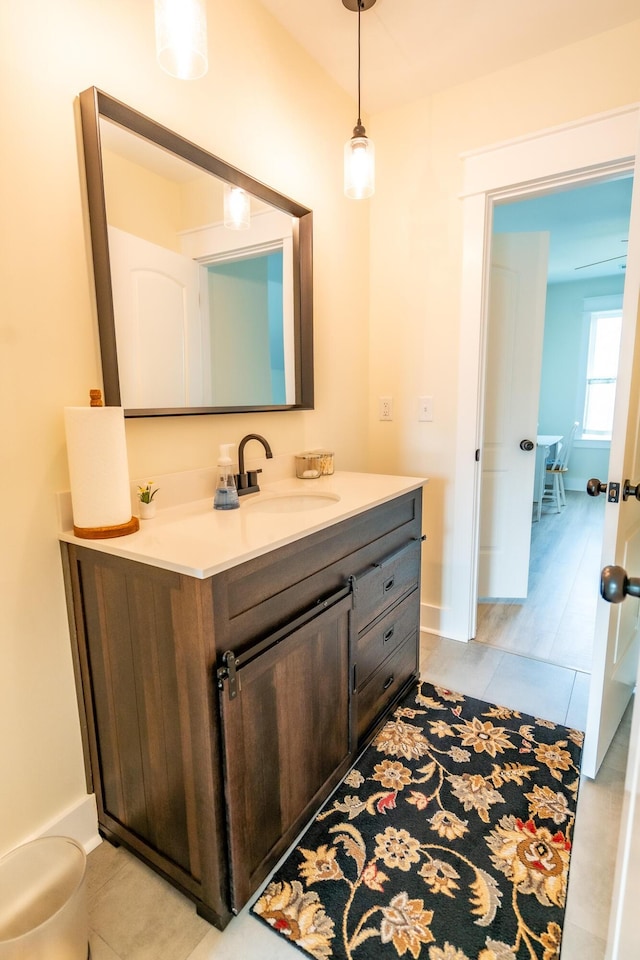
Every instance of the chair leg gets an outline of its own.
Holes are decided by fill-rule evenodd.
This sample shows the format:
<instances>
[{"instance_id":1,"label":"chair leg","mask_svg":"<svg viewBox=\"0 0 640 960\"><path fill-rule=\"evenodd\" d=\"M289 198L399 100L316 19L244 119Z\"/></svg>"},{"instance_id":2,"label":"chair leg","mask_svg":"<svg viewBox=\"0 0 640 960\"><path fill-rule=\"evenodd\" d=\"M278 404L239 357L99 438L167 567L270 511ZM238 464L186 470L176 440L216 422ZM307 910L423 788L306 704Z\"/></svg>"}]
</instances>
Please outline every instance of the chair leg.
<instances>
[{"instance_id":1,"label":"chair leg","mask_svg":"<svg viewBox=\"0 0 640 960\"><path fill-rule=\"evenodd\" d=\"M558 475L559 482L561 501L562 506L566 506L566 495L565 491L564 478L562 474Z\"/></svg>"},{"instance_id":2,"label":"chair leg","mask_svg":"<svg viewBox=\"0 0 640 960\"><path fill-rule=\"evenodd\" d=\"M556 504L556 512L561 513L560 488L560 478L558 473L554 473L554 496Z\"/></svg>"}]
</instances>

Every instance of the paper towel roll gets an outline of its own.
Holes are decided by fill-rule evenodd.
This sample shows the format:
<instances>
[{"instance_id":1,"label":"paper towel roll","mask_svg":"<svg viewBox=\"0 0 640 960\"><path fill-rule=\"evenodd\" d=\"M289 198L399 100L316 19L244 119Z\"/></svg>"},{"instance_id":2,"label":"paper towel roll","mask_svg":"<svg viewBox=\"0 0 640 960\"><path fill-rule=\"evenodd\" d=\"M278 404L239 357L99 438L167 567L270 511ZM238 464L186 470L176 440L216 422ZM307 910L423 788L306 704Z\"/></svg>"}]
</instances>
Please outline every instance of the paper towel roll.
<instances>
[{"instance_id":1,"label":"paper towel roll","mask_svg":"<svg viewBox=\"0 0 640 960\"><path fill-rule=\"evenodd\" d=\"M68 407L64 410L74 527L86 529L116 528L131 521L132 516L123 408L118 407Z\"/></svg>"}]
</instances>

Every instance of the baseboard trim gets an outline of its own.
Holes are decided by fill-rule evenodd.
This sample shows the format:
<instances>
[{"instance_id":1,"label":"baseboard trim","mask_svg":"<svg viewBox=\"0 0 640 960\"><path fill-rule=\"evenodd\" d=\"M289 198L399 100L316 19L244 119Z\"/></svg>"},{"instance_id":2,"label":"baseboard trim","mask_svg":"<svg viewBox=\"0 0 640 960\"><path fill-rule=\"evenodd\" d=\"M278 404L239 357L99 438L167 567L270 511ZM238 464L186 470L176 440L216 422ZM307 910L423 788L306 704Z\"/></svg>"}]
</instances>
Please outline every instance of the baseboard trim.
<instances>
[{"instance_id":1,"label":"baseboard trim","mask_svg":"<svg viewBox=\"0 0 640 960\"><path fill-rule=\"evenodd\" d=\"M97 847L102 842L98 830L97 808L95 794L88 794L42 828L24 840L25 843L45 836L65 836L70 837L80 843L87 854Z\"/></svg>"},{"instance_id":2,"label":"baseboard trim","mask_svg":"<svg viewBox=\"0 0 640 960\"><path fill-rule=\"evenodd\" d=\"M450 609L429 604L422 601L420 607L420 628L421 632L466 643L470 639L461 632L459 624Z\"/></svg>"}]
</instances>

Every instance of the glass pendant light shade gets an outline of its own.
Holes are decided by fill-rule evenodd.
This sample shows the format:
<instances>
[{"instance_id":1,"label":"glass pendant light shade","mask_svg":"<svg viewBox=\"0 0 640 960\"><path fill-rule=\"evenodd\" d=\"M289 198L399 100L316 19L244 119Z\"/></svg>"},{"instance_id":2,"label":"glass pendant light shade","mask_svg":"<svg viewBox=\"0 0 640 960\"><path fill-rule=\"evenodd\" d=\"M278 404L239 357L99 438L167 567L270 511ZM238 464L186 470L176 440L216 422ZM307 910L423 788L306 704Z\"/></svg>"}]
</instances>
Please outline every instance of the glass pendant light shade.
<instances>
[{"instance_id":1,"label":"glass pendant light shade","mask_svg":"<svg viewBox=\"0 0 640 960\"><path fill-rule=\"evenodd\" d=\"M351 139L344 146L344 191L347 197L353 199L364 199L373 195L375 187L375 150L373 142L367 137L361 118L361 11L369 9L375 4L376 0L342 0L343 6L352 11L358 11L357 75L358 117Z\"/></svg>"},{"instance_id":2,"label":"glass pendant light shade","mask_svg":"<svg viewBox=\"0 0 640 960\"><path fill-rule=\"evenodd\" d=\"M230 229L241 230L250 228L250 198L248 193L242 188L225 183L224 192L224 226Z\"/></svg>"},{"instance_id":3,"label":"glass pendant light shade","mask_svg":"<svg viewBox=\"0 0 640 960\"><path fill-rule=\"evenodd\" d=\"M208 68L206 0L154 0L155 10L156 51L159 64L170 75L179 79L197 79L206 74Z\"/></svg>"},{"instance_id":4,"label":"glass pendant light shade","mask_svg":"<svg viewBox=\"0 0 640 960\"><path fill-rule=\"evenodd\" d=\"M364 127L358 125L354 130L352 138L346 142L344 149L344 191L347 197L354 199L364 199L373 195L375 188L375 149L373 141L367 137Z\"/></svg>"}]
</instances>

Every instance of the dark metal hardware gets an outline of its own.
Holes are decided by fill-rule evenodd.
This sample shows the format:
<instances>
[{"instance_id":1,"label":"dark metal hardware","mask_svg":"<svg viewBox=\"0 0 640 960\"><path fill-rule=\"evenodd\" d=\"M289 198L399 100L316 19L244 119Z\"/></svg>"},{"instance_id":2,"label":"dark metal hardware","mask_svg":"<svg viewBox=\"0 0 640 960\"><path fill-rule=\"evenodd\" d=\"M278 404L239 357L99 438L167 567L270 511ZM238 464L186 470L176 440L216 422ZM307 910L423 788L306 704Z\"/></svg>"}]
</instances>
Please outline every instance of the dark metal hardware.
<instances>
[{"instance_id":1,"label":"dark metal hardware","mask_svg":"<svg viewBox=\"0 0 640 960\"><path fill-rule=\"evenodd\" d=\"M257 479L257 474L263 471L260 467L259 469L253 471L249 471L245 473L239 473L234 475L237 491L239 496L245 495L250 493L259 492L259 487Z\"/></svg>"},{"instance_id":2,"label":"dark metal hardware","mask_svg":"<svg viewBox=\"0 0 640 960\"><path fill-rule=\"evenodd\" d=\"M526 451L524 452L529 452L533 450L535 446L534 442L528 439L522 439L519 445L521 450Z\"/></svg>"},{"instance_id":3,"label":"dark metal hardware","mask_svg":"<svg viewBox=\"0 0 640 960\"><path fill-rule=\"evenodd\" d=\"M640 501L640 483L632 485L628 479L625 479L623 486L623 500L625 501L631 497L635 497L636 501Z\"/></svg>"},{"instance_id":4,"label":"dark metal hardware","mask_svg":"<svg viewBox=\"0 0 640 960\"><path fill-rule=\"evenodd\" d=\"M393 588L395 581L395 577L391 577L390 579L385 582L383 586L384 592L387 592Z\"/></svg>"},{"instance_id":5,"label":"dark metal hardware","mask_svg":"<svg viewBox=\"0 0 640 960\"><path fill-rule=\"evenodd\" d=\"M625 568L615 565L605 566L601 572L600 592L602 597L608 602L613 603L620 603L628 596L640 598L640 577L628 578Z\"/></svg>"},{"instance_id":6,"label":"dark metal hardware","mask_svg":"<svg viewBox=\"0 0 640 960\"><path fill-rule=\"evenodd\" d=\"M586 491L591 497L597 497L601 493L607 492L607 498L608 502L615 503L619 503L620 487L620 483L616 482L607 483L603 482L596 478L592 478L587 482Z\"/></svg>"},{"instance_id":7,"label":"dark metal hardware","mask_svg":"<svg viewBox=\"0 0 640 960\"><path fill-rule=\"evenodd\" d=\"M394 629L392 626L383 636L383 642L385 643L392 639L392 638L394 634Z\"/></svg>"},{"instance_id":8,"label":"dark metal hardware","mask_svg":"<svg viewBox=\"0 0 640 960\"><path fill-rule=\"evenodd\" d=\"M596 478L592 478L587 482L586 491L591 497L596 497L607 491L607 486L606 482L602 482Z\"/></svg>"},{"instance_id":9,"label":"dark metal hardware","mask_svg":"<svg viewBox=\"0 0 640 960\"><path fill-rule=\"evenodd\" d=\"M478 462L480 461L480 449L476 449L475 454L475 461Z\"/></svg>"},{"instance_id":10,"label":"dark metal hardware","mask_svg":"<svg viewBox=\"0 0 640 960\"><path fill-rule=\"evenodd\" d=\"M225 679L229 681L229 699L231 700L236 698L238 691L238 687L236 673L237 661L232 651L226 651L222 656L223 666L217 670L217 679L219 689L223 689Z\"/></svg>"},{"instance_id":11,"label":"dark metal hardware","mask_svg":"<svg viewBox=\"0 0 640 960\"><path fill-rule=\"evenodd\" d=\"M596 479L590 479L587 484L587 493L591 496L596 496L608 490L608 501L617 503L619 499L621 483L609 483L608 488L606 484ZM622 485L622 499L625 501L632 497L640 502L640 482L634 485L626 478Z\"/></svg>"},{"instance_id":12,"label":"dark metal hardware","mask_svg":"<svg viewBox=\"0 0 640 960\"><path fill-rule=\"evenodd\" d=\"M388 679L386 681L384 685L383 690L386 690L393 684L394 680L394 675L390 675Z\"/></svg>"}]
</instances>

